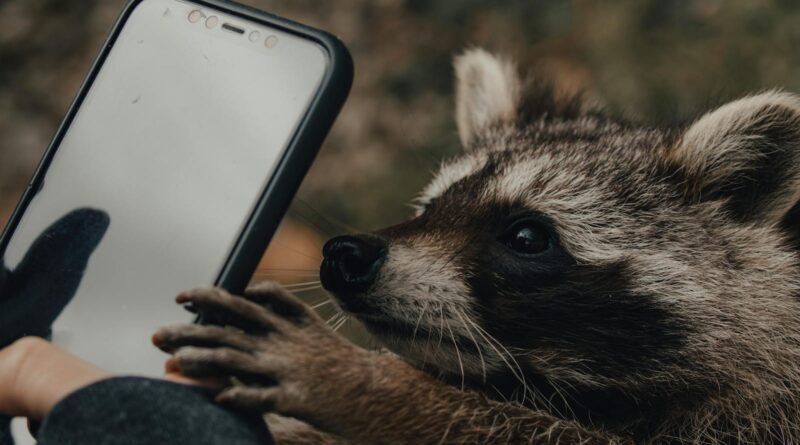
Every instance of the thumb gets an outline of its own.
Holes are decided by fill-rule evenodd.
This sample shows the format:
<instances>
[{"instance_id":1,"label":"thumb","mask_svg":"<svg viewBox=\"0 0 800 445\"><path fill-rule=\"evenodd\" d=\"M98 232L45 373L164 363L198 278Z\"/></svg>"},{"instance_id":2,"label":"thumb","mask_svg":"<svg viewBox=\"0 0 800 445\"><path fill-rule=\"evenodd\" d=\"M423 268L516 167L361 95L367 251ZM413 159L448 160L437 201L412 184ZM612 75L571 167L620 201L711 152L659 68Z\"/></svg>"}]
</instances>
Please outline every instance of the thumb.
<instances>
[{"instance_id":1,"label":"thumb","mask_svg":"<svg viewBox=\"0 0 800 445\"><path fill-rule=\"evenodd\" d=\"M71 300L79 286L92 252L96 249L106 232L110 223L110 219L106 212L85 208L73 211L61 218L44 231L33 243L15 270L6 274L5 285L2 291L5 302L3 310L0 314L0 329L5 330L12 326L25 331L13 334L35 335L44 336L53 322ZM4 339L0 337L0 345L4 344Z\"/></svg>"},{"instance_id":2,"label":"thumb","mask_svg":"<svg viewBox=\"0 0 800 445\"><path fill-rule=\"evenodd\" d=\"M11 280L18 286L28 287L42 281L50 283L67 283L71 286L79 283L91 255L104 236L110 223L110 218L104 211L85 208L72 211L47 228L33 243L13 273Z\"/></svg>"}]
</instances>

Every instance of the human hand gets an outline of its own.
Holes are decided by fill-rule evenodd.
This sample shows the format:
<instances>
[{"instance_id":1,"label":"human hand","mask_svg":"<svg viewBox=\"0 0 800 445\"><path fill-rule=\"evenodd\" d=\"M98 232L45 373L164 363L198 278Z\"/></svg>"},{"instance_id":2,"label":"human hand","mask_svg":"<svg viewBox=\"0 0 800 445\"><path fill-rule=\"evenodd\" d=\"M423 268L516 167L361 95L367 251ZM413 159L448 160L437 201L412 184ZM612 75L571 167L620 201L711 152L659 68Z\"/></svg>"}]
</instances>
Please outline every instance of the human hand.
<instances>
[{"instance_id":1,"label":"human hand","mask_svg":"<svg viewBox=\"0 0 800 445\"><path fill-rule=\"evenodd\" d=\"M109 373L81 359L61 350L56 346L40 338L34 337L25 337L0 350L0 415L11 417L25 417L35 420L43 419L59 401L71 393L98 381L111 377ZM213 380L196 380L184 376L169 367L165 379L177 383L216 388L221 387L221 383Z\"/></svg>"},{"instance_id":2,"label":"human hand","mask_svg":"<svg viewBox=\"0 0 800 445\"><path fill-rule=\"evenodd\" d=\"M24 336L48 337L51 324L71 300L78 288L90 257L104 236L110 223L109 215L102 211L84 208L72 211L48 227L34 242L18 266L12 271L7 269L0 254L0 348Z\"/></svg>"},{"instance_id":3,"label":"human hand","mask_svg":"<svg viewBox=\"0 0 800 445\"><path fill-rule=\"evenodd\" d=\"M0 350L0 414L11 417L25 417L35 420L42 420L60 400L76 390L109 377L108 373L84 361L61 350L45 340L34 337L25 337Z\"/></svg>"}]
</instances>

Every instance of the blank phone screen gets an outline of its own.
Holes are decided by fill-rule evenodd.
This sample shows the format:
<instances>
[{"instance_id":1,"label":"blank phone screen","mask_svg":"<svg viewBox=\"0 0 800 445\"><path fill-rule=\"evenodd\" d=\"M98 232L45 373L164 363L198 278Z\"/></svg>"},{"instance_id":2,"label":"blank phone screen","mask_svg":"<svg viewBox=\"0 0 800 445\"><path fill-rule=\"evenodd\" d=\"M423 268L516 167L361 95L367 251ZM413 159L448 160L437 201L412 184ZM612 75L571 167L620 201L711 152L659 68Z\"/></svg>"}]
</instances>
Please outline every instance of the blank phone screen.
<instances>
[{"instance_id":1,"label":"blank phone screen","mask_svg":"<svg viewBox=\"0 0 800 445\"><path fill-rule=\"evenodd\" d=\"M99 209L109 216L110 225L90 259L77 291L53 327L54 343L114 373L154 375L161 373L165 357L150 344L150 336L160 326L192 320L173 300L180 290L213 285L316 93L327 70L329 59L322 47L309 40L203 6L181 0L144 0L131 12L55 152L40 189L25 210L3 256L6 264L12 271L41 233L62 216L81 208Z\"/></svg>"}]
</instances>

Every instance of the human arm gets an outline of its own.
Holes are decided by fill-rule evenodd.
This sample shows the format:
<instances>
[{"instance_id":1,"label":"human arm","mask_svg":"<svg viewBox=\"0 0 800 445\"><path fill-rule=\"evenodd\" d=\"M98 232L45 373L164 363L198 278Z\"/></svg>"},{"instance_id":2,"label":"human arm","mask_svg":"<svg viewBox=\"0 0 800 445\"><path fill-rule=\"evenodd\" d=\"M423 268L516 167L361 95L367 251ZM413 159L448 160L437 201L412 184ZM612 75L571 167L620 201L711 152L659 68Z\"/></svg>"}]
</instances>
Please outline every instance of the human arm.
<instances>
[{"instance_id":1,"label":"human arm","mask_svg":"<svg viewBox=\"0 0 800 445\"><path fill-rule=\"evenodd\" d=\"M104 445L147 445L161 443L203 445L268 445L272 442L261 417L242 415L225 410L212 402L214 390L207 387L208 382L195 382L176 375L167 376L172 381L129 377L113 377L108 373L37 338L25 338L0 351L0 414L27 417L41 422L38 439L40 445L67 445L89 443ZM207 386L191 385L186 383L201 383Z\"/></svg>"}]
</instances>

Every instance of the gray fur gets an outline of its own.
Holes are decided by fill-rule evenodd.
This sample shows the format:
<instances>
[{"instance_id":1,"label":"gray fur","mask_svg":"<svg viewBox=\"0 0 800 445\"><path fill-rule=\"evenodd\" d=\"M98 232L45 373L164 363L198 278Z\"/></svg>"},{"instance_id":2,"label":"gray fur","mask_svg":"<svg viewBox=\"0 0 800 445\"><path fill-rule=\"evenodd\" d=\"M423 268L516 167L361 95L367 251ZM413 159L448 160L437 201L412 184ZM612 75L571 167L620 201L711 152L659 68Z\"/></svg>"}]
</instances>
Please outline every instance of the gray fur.
<instances>
[{"instance_id":1,"label":"gray fur","mask_svg":"<svg viewBox=\"0 0 800 445\"><path fill-rule=\"evenodd\" d=\"M795 95L772 91L731 102L680 128L645 127L614 120L589 110L578 99L560 99L529 81L517 78L511 63L474 49L457 58L457 119L465 153L446 163L420 197L415 218L368 236L387 251L380 272L369 288L342 292L335 297L397 356L367 352L337 335L307 306L274 283L265 283L239 297L220 290L195 290L177 298L204 317L230 328L187 326L162 329L154 338L181 372L194 377L233 375L244 384L224 390L216 399L237 408L287 416L302 422L271 422L279 443L384 443L461 444L465 443L592 444L800 444L800 204L800 101Z\"/></svg>"},{"instance_id":2,"label":"gray fur","mask_svg":"<svg viewBox=\"0 0 800 445\"><path fill-rule=\"evenodd\" d=\"M650 128L617 121L583 110L578 102L541 104L547 93L523 90L527 83L515 77L512 64L474 49L456 59L456 72L459 77L457 112L460 137L469 150L444 165L420 198L417 220L379 233L390 245L387 263L369 295L390 317L410 323L427 334L410 338L376 332L386 345L416 364L459 379L460 374L490 395L493 391L485 375L511 369L520 382L512 397L537 409L555 411L546 400L537 399L535 385L524 381L523 369L530 369L559 388L619 389L635 400L670 399L657 416L647 412L585 425L648 442L703 443L800 443L800 264L792 233L783 223L800 196L800 98L775 90L738 100L709 113L686 128ZM489 296L475 295L471 284L492 270L475 270L470 246L481 226L470 225L474 209L488 209L501 203L522 206L551 219L561 245L579 266L600 269L613 264L625 264L626 294L596 295L596 307L602 311L604 299L648 297L671 321L681 344L667 347L663 355L629 367L621 356L613 372L596 370L591 357L545 345L523 350L491 340L480 307ZM445 207L449 220L444 227L425 214ZM477 351L458 351L458 336L474 341ZM536 312L526 318L538 324ZM564 411L550 413L570 418Z\"/></svg>"}]
</instances>

